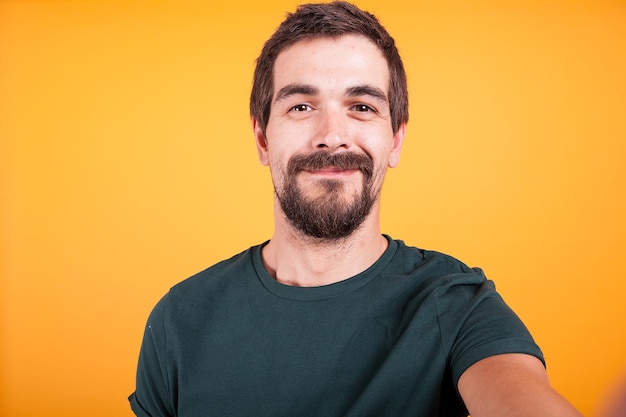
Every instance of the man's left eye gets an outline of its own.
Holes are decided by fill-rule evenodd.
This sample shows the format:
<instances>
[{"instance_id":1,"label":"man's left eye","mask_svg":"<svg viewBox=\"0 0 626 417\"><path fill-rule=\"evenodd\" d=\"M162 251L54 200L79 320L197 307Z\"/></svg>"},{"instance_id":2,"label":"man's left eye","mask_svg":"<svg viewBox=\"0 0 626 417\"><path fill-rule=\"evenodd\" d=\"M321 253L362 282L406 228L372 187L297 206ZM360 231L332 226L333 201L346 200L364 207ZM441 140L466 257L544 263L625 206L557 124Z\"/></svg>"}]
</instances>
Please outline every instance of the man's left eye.
<instances>
[{"instance_id":1,"label":"man's left eye","mask_svg":"<svg viewBox=\"0 0 626 417\"><path fill-rule=\"evenodd\" d=\"M374 110L369 106L364 104L363 104L358 104L354 106L353 109L358 112L369 112Z\"/></svg>"}]
</instances>

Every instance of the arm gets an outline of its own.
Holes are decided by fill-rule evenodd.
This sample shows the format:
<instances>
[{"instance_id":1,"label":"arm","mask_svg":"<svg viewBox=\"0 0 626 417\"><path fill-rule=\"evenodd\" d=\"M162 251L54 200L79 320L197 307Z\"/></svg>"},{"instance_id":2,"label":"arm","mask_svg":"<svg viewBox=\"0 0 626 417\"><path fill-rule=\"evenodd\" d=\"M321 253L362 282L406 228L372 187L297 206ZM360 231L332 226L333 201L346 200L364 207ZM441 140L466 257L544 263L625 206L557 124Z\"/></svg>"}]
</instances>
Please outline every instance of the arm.
<instances>
[{"instance_id":1,"label":"arm","mask_svg":"<svg viewBox=\"0 0 626 417\"><path fill-rule=\"evenodd\" d=\"M542 363L535 357L524 354L503 354L485 358L470 366L461 376L458 383L458 390L472 417L583 417L580 413L550 386L546 372Z\"/></svg>"}]
</instances>

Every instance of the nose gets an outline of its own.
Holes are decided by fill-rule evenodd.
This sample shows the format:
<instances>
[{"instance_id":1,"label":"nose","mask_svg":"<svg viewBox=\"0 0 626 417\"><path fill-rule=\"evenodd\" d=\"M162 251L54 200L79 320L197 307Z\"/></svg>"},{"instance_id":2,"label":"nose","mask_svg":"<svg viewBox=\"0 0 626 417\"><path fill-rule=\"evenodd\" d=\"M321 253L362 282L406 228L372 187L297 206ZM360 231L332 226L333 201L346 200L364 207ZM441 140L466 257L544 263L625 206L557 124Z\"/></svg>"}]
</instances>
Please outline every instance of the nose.
<instances>
[{"instance_id":1,"label":"nose","mask_svg":"<svg viewBox=\"0 0 626 417\"><path fill-rule=\"evenodd\" d=\"M348 125L347 114L342 114L341 110L329 108L321 112L318 119L319 123L318 128L313 140L313 146L317 149L324 149L330 151L334 151L341 148L349 148L352 144Z\"/></svg>"}]
</instances>

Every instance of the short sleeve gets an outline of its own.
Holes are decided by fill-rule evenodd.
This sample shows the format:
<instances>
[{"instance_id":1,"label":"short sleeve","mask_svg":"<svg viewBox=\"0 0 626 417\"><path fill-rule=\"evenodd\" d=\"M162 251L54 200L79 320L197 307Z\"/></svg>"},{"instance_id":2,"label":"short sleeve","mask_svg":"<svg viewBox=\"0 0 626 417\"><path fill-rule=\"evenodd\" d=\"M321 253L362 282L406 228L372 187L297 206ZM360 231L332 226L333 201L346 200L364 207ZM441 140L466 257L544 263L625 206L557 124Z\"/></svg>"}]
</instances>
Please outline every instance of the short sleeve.
<instances>
[{"instance_id":1,"label":"short sleeve","mask_svg":"<svg viewBox=\"0 0 626 417\"><path fill-rule=\"evenodd\" d=\"M508 353L521 353L535 356L545 364L542 352L533 339L529 331L520 319L510 308L495 290L495 286L492 281L485 280L480 285L456 285L449 288L437 299L438 314L443 335L453 335L443 342L449 352L450 365L455 386L463 372L476 362L491 356Z\"/></svg>"},{"instance_id":2,"label":"short sleeve","mask_svg":"<svg viewBox=\"0 0 626 417\"><path fill-rule=\"evenodd\" d=\"M166 344L167 340L165 331L164 320L167 299L166 295L155 307L149 317L145 330L138 362L136 380L136 391L129 396L130 407L137 417L174 417L174 402L169 383Z\"/></svg>"}]
</instances>

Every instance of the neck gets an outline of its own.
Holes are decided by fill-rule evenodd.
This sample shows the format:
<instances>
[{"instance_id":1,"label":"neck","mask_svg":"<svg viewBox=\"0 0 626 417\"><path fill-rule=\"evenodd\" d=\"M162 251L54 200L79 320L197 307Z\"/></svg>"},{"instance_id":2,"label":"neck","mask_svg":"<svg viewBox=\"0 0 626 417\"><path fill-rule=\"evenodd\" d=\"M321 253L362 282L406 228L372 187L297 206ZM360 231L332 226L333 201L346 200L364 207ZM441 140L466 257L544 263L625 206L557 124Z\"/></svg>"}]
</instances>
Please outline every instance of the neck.
<instances>
[{"instance_id":1,"label":"neck","mask_svg":"<svg viewBox=\"0 0 626 417\"><path fill-rule=\"evenodd\" d=\"M371 212L360 227L347 237L335 240L319 239L304 235L299 231L294 229L284 217L275 219L275 231L271 241L263 248L262 257L267 270L277 281L287 285L306 287L312 287L332 284L347 279L364 271L377 261L388 246L388 242L380 231L379 220L378 203L376 203ZM277 215L282 215L281 210L276 210Z\"/></svg>"}]
</instances>

